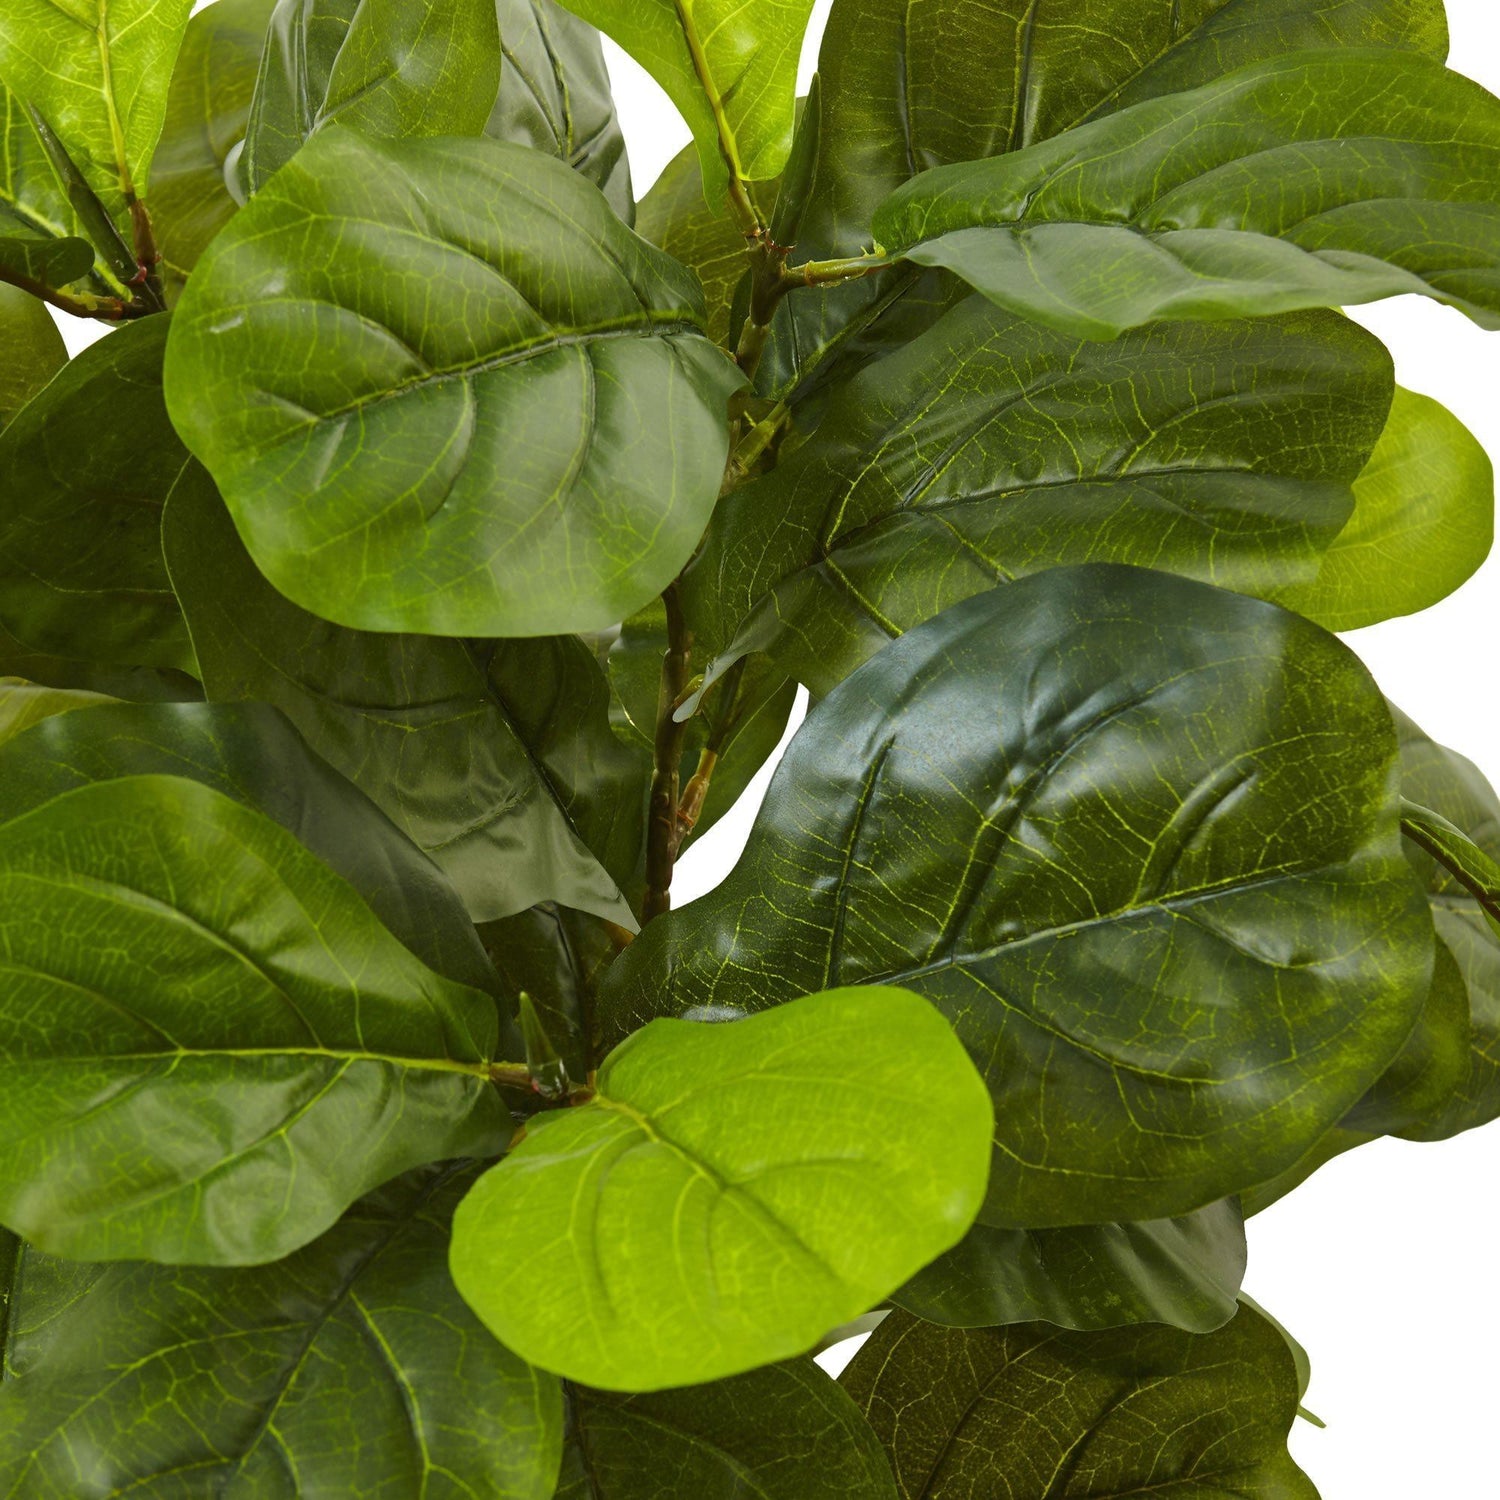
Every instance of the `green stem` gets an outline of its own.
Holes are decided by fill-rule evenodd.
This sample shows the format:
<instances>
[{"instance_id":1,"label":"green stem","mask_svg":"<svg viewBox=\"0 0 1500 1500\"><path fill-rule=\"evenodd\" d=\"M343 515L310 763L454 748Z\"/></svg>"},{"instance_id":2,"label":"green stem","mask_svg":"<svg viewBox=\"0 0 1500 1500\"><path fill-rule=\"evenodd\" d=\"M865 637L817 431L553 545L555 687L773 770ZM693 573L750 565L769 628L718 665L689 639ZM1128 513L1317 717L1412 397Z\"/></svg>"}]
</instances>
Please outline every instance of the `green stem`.
<instances>
[{"instance_id":1,"label":"green stem","mask_svg":"<svg viewBox=\"0 0 1500 1500\"><path fill-rule=\"evenodd\" d=\"M894 263L878 246L871 251L857 256L805 262L799 265L787 267L784 273L788 290L803 286L831 286L862 278L890 268Z\"/></svg>"},{"instance_id":2,"label":"green stem","mask_svg":"<svg viewBox=\"0 0 1500 1500\"><path fill-rule=\"evenodd\" d=\"M101 298L86 294L74 295L57 290L22 274L0 268L0 281L13 285L75 317L114 322L145 316L151 309L116 298Z\"/></svg>"},{"instance_id":3,"label":"green stem","mask_svg":"<svg viewBox=\"0 0 1500 1500\"><path fill-rule=\"evenodd\" d=\"M676 722L675 709L687 686L692 644L675 582L663 592L667 623L668 643L663 657L647 819L646 884L642 908L643 924L670 910L670 888L680 836L678 824L680 762L687 723Z\"/></svg>"}]
</instances>

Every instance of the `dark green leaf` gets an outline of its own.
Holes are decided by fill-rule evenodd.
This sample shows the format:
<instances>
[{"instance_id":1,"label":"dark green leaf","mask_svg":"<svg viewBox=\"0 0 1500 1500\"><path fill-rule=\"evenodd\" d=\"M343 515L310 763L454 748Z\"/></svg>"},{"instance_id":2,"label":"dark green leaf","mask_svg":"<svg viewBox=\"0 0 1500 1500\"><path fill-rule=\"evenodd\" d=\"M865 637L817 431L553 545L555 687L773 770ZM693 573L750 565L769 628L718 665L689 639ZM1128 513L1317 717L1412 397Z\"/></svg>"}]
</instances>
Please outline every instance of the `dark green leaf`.
<instances>
[{"instance_id":1,"label":"dark green leaf","mask_svg":"<svg viewBox=\"0 0 1500 1500\"><path fill-rule=\"evenodd\" d=\"M502 989L462 905L439 871L354 788L310 750L283 716L267 705L160 704L99 706L82 718L52 718L0 755L0 820L18 817L77 787L142 775L186 777L273 819L352 885L385 926L430 967L454 981L491 992Z\"/></svg>"},{"instance_id":2,"label":"dark green leaf","mask_svg":"<svg viewBox=\"0 0 1500 1500\"><path fill-rule=\"evenodd\" d=\"M293 720L311 745L376 801L411 840L435 858L461 892L476 922L507 916L545 900L558 900L633 926L631 910L617 887L637 878L646 773L638 756L614 739L608 723L608 685L591 654L578 640L521 640L480 647L456 640L352 631L309 614L278 594L254 568L206 472L195 464L174 494L164 523L164 544L211 699L273 702Z\"/></svg>"},{"instance_id":3,"label":"dark green leaf","mask_svg":"<svg viewBox=\"0 0 1500 1500\"><path fill-rule=\"evenodd\" d=\"M0 1492L30 1500L97 1500L126 1493L173 1500L316 1497L483 1496L485 1500L549 1500L558 1470L563 1415L558 1383L529 1368L486 1335L454 1290L446 1269L449 1217L474 1176L474 1167L451 1165L410 1173L363 1199L317 1241L273 1267L226 1270L128 1264L86 1269L25 1249L18 1285L26 1298L12 1309L11 1342L24 1373L0 1389Z\"/></svg>"},{"instance_id":4,"label":"dark green leaf","mask_svg":"<svg viewBox=\"0 0 1500 1500\"><path fill-rule=\"evenodd\" d=\"M85 1259L147 1258L190 1263L245 1264L277 1259L321 1234L359 1196L402 1170L443 1156L492 1153L505 1142L509 1122L487 1074L497 1035L495 1006L486 995L440 977L401 947L349 885L267 818L195 781L144 774L66 792L0 825L0 964L9 976L0 1012L0 1050L9 1084L0 1102L0 1220L50 1252Z\"/></svg>"},{"instance_id":5,"label":"dark green leaf","mask_svg":"<svg viewBox=\"0 0 1500 1500\"><path fill-rule=\"evenodd\" d=\"M897 635L968 596L1051 566L1092 561L1125 562L1184 574L1248 593L1273 594L1298 576L1309 581L1352 510L1351 486L1382 433L1393 391L1390 358L1378 341L1336 313L1314 312L1246 322L1157 324L1106 346L1051 332L972 297L909 346L864 370L833 397L816 432L765 478L727 497L687 575L686 600L696 624L732 651L771 650L781 666L823 692Z\"/></svg>"},{"instance_id":6,"label":"dark green leaf","mask_svg":"<svg viewBox=\"0 0 1500 1500\"><path fill-rule=\"evenodd\" d=\"M1194 91L1144 103L1007 157L933 169L898 190L876 213L873 232L888 254L951 269L1002 306L1083 337L1108 338L1153 319L1260 314L1419 292L1459 307L1484 326L1500 327L1500 103L1477 85L1418 55L1393 51L1301 53L1250 66Z\"/></svg>"},{"instance_id":7,"label":"dark green leaf","mask_svg":"<svg viewBox=\"0 0 1500 1500\"><path fill-rule=\"evenodd\" d=\"M163 131L152 171L150 206L165 275L173 285L184 281L209 243L238 209L225 181L225 162L244 138L268 23L277 0L217 0L190 20L172 78Z\"/></svg>"},{"instance_id":8,"label":"dark green leaf","mask_svg":"<svg viewBox=\"0 0 1500 1500\"><path fill-rule=\"evenodd\" d=\"M1104 1500L1161 1493L1199 1500L1246 1496L1261 1500L1317 1500L1317 1492L1288 1454L1285 1441L1296 1416L1300 1393L1292 1353L1275 1326L1246 1306L1218 1332L1196 1335L1168 1328L1140 1327L1093 1333L1063 1332L1042 1323L989 1331L944 1330L896 1312L882 1324L845 1371L842 1382L865 1411L888 1452L902 1500Z\"/></svg>"},{"instance_id":9,"label":"dark green leaf","mask_svg":"<svg viewBox=\"0 0 1500 1500\"><path fill-rule=\"evenodd\" d=\"M202 261L174 316L166 382L174 422L217 480L257 565L284 594L320 615L357 628L482 636L536 636L615 625L661 591L696 545L720 487L727 447L727 398L740 382L732 364L701 334L702 298L689 273L630 233L597 190L564 165L529 149L486 140L372 142L339 129L320 134L221 234Z\"/></svg>"},{"instance_id":10,"label":"dark green leaf","mask_svg":"<svg viewBox=\"0 0 1500 1500\"><path fill-rule=\"evenodd\" d=\"M553 0L499 0L502 70L499 91L485 134L532 147L566 161L602 190L617 213L629 223L635 216L626 143L616 113L598 32Z\"/></svg>"},{"instance_id":11,"label":"dark green leaf","mask_svg":"<svg viewBox=\"0 0 1500 1500\"><path fill-rule=\"evenodd\" d=\"M797 71L804 32L815 0L564 0L568 8L611 37L659 82L693 131L706 184L715 202L723 195L727 166L747 182L774 179L784 166L792 142Z\"/></svg>"},{"instance_id":12,"label":"dark green leaf","mask_svg":"<svg viewBox=\"0 0 1500 1500\"><path fill-rule=\"evenodd\" d=\"M40 652L19 641L0 624L0 672L41 686L89 691L132 702L200 702L204 699L201 684L186 674L168 669L110 667Z\"/></svg>"},{"instance_id":13,"label":"dark green leaf","mask_svg":"<svg viewBox=\"0 0 1500 1500\"><path fill-rule=\"evenodd\" d=\"M983 1197L991 1123L985 1090L947 1024L928 1003L903 991L874 988L816 994L731 1025L659 1020L634 1035L603 1062L592 1103L533 1119L520 1146L481 1179L455 1216L452 1267L460 1290L495 1334L519 1354L573 1379L609 1389L652 1390L713 1380L807 1351L830 1329L864 1312L963 1235Z\"/></svg>"},{"instance_id":14,"label":"dark green leaf","mask_svg":"<svg viewBox=\"0 0 1500 1500\"><path fill-rule=\"evenodd\" d=\"M882 199L915 173L935 166L1004 154L1146 97L1196 87L1246 64L1311 47L1403 47L1445 57L1448 39L1440 0L1084 0L1051 0L1044 6L1013 0L969 0L957 25L951 0L835 0L820 56L821 118L816 165L795 235L798 261L857 255L872 244L872 218ZM815 296L795 295L782 303L760 374L761 389L780 394L903 342L930 324L948 301L944 280L905 267Z\"/></svg>"},{"instance_id":15,"label":"dark green leaf","mask_svg":"<svg viewBox=\"0 0 1500 1500\"><path fill-rule=\"evenodd\" d=\"M0 431L48 383L67 361L67 351L56 325L43 303L12 286L0 285Z\"/></svg>"},{"instance_id":16,"label":"dark green leaf","mask_svg":"<svg viewBox=\"0 0 1500 1500\"><path fill-rule=\"evenodd\" d=\"M42 652L105 664L196 670L191 643L167 576L160 540L162 506L190 460L169 423L162 395L162 362L168 331L166 318L149 318L121 328L82 352L0 435L0 618L9 632Z\"/></svg>"},{"instance_id":17,"label":"dark green leaf","mask_svg":"<svg viewBox=\"0 0 1500 1500\"><path fill-rule=\"evenodd\" d=\"M85 690L55 688L32 683L17 677L0 677L0 745L44 719L81 708L110 704L117 701L107 696Z\"/></svg>"},{"instance_id":18,"label":"dark green leaf","mask_svg":"<svg viewBox=\"0 0 1500 1500\"><path fill-rule=\"evenodd\" d=\"M280 0L273 15L250 110L242 162L250 191L255 193L317 133L338 123L375 137L420 137L479 134L494 106L502 72L495 0L427 0L414 6L406 0Z\"/></svg>"},{"instance_id":19,"label":"dark green leaf","mask_svg":"<svg viewBox=\"0 0 1500 1500\"><path fill-rule=\"evenodd\" d=\"M0 238L0 273L14 280L39 288L58 290L87 276L94 263L94 252L87 241L77 237L49 240L20 237Z\"/></svg>"},{"instance_id":20,"label":"dark green leaf","mask_svg":"<svg viewBox=\"0 0 1500 1500\"><path fill-rule=\"evenodd\" d=\"M609 1036L656 1015L708 1003L759 1009L828 984L899 983L928 996L951 1018L989 1081L998 1116L987 1223L1036 1227L1177 1216L1281 1171L1349 1109L1397 1054L1416 1020L1429 984L1432 928L1400 847L1395 790L1397 748L1386 705L1358 661L1331 635L1277 607L1154 571L1094 565L1054 569L965 601L886 647L817 706L790 745L736 870L711 894L651 923L606 977L603 1008Z\"/></svg>"},{"instance_id":21,"label":"dark green leaf","mask_svg":"<svg viewBox=\"0 0 1500 1500\"><path fill-rule=\"evenodd\" d=\"M0 29L0 74L11 91L41 113L112 217L123 226L130 203L146 191L153 153L162 129L171 74L193 4L189 0L6 0L5 24Z\"/></svg>"},{"instance_id":22,"label":"dark green leaf","mask_svg":"<svg viewBox=\"0 0 1500 1500\"><path fill-rule=\"evenodd\" d=\"M809 1359L797 1359L710 1384L643 1395L621 1396L574 1386L568 1388L569 1434L557 1500L771 1500L895 1500L894 1483L877 1439L850 1398Z\"/></svg>"},{"instance_id":23,"label":"dark green leaf","mask_svg":"<svg viewBox=\"0 0 1500 1500\"><path fill-rule=\"evenodd\" d=\"M1278 588L1271 597L1333 630L1351 630L1426 609L1452 593L1477 571L1490 551L1494 530L1495 495L1493 467L1485 451L1464 425L1436 401L1398 388L1389 423L1368 465L1355 484L1355 512L1323 559L1315 579Z\"/></svg>"},{"instance_id":24,"label":"dark green leaf","mask_svg":"<svg viewBox=\"0 0 1500 1500\"><path fill-rule=\"evenodd\" d=\"M1181 1218L1036 1230L1005 1229L976 1224L960 1244L920 1272L891 1299L923 1320L951 1326L976 1327L1043 1321L1069 1328L1094 1330L1141 1322L1164 1323L1202 1334L1221 1326L1234 1315L1247 1254L1242 1215L1234 1200L1223 1200Z\"/></svg>"}]
</instances>

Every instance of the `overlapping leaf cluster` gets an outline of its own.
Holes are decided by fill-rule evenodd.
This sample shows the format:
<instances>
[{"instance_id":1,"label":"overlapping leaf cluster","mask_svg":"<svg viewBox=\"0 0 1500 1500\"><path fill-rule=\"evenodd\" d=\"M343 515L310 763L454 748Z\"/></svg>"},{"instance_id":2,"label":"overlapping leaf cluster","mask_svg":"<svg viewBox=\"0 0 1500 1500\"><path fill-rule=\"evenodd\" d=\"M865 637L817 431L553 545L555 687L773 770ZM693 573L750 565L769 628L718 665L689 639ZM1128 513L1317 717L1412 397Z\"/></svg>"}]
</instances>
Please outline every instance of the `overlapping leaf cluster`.
<instances>
[{"instance_id":1,"label":"overlapping leaf cluster","mask_svg":"<svg viewBox=\"0 0 1500 1500\"><path fill-rule=\"evenodd\" d=\"M1040 1500L1137 1494L1313 1496L1285 1443L1308 1379L1301 1349L1241 1292L1248 1218L1340 1152L1385 1134L1435 1141L1500 1116L1500 801L1472 764L1424 736L1332 633L1431 606L1476 571L1493 535L1490 461L1450 412L1397 386L1389 354L1337 307L1413 290L1500 325L1500 102L1451 71L1438 0L835 0L810 94L794 97L808 0L213 0L9 0L0 31L0 1310L0 1496L489 1496L509 1500ZM656 75L695 137L637 206L596 26ZM744 792L781 740L800 685L812 696L735 869L705 898L671 911L676 858ZM809 1357L841 1332L875 1329L839 1383ZM68 361L51 311L121 325Z\"/></svg>"}]
</instances>

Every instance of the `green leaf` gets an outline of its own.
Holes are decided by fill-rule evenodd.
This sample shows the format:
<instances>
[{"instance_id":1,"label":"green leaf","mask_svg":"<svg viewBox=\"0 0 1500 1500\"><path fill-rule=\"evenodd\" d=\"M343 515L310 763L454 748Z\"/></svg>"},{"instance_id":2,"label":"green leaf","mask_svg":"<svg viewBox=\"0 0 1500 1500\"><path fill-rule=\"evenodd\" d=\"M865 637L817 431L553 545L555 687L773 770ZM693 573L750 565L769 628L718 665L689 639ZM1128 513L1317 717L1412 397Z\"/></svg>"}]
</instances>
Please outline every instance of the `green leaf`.
<instances>
[{"instance_id":1,"label":"green leaf","mask_svg":"<svg viewBox=\"0 0 1500 1500\"><path fill-rule=\"evenodd\" d=\"M710 1384L643 1395L622 1396L575 1386L568 1387L569 1434L557 1500L742 1500L751 1494L758 1500L895 1500L894 1485L886 1459L870 1427L847 1394L809 1358L780 1363Z\"/></svg>"},{"instance_id":2,"label":"green leaf","mask_svg":"<svg viewBox=\"0 0 1500 1500\"><path fill-rule=\"evenodd\" d=\"M280 0L273 15L250 110L242 164L251 193L256 192L313 137L332 125L345 125L370 136L388 138L476 135L483 130L494 105L502 71L495 0L427 0L416 6L404 0Z\"/></svg>"},{"instance_id":3,"label":"green leaf","mask_svg":"<svg viewBox=\"0 0 1500 1500\"><path fill-rule=\"evenodd\" d=\"M820 113L816 162L795 231L798 261L856 256L872 244L871 218L883 199L919 170L1010 152L1145 98L1196 87L1250 63L1313 47L1402 47L1445 57L1448 39L1440 0L1138 0L1051 0L1044 6L1009 0L970 0L957 25L951 0L835 0L819 57ZM899 345L929 325L950 303L949 278L905 266L813 296L795 295L782 302L759 373L760 389L780 397Z\"/></svg>"},{"instance_id":4,"label":"green leaf","mask_svg":"<svg viewBox=\"0 0 1500 1500\"><path fill-rule=\"evenodd\" d=\"M663 1019L641 1030L604 1060L592 1103L535 1119L512 1154L482 1178L455 1216L452 1266L459 1289L498 1338L540 1366L605 1389L653 1390L717 1379L807 1351L830 1329L867 1310L964 1234L983 1196L991 1116L983 1088L947 1024L928 1003L902 991L875 988L813 995L727 1026Z\"/></svg>"},{"instance_id":5,"label":"green leaf","mask_svg":"<svg viewBox=\"0 0 1500 1500\"><path fill-rule=\"evenodd\" d=\"M0 432L4 429L18 412L52 379L68 360L67 352L57 326L42 302L12 286L0 285L0 367Z\"/></svg>"},{"instance_id":6,"label":"green leaf","mask_svg":"<svg viewBox=\"0 0 1500 1500\"><path fill-rule=\"evenodd\" d=\"M39 111L117 224L126 224L128 207L146 192L153 154L162 130L171 75L192 7L192 0L7 0L5 24L0 30L0 75L13 93Z\"/></svg>"},{"instance_id":7,"label":"green leaf","mask_svg":"<svg viewBox=\"0 0 1500 1500\"><path fill-rule=\"evenodd\" d=\"M1164 1323L1196 1333L1212 1332L1234 1316L1247 1253L1242 1215L1235 1200L1223 1200L1180 1218L1035 1230L1005 1229L976 1224L961 1243L924 1269L892 1296L897 1305L929 1322L958 1327L979 1327L1039 1321L1076 1329L1097 1330L1135 1323Z\"/></svg>"},{"instance_id":8,"label":"green leaf","mask_svg":"<svg viewBox=\"0 0 1500 1500\"><path fill-rule=\"evenodd\" d=\"M693 271L703 289L707 309L706 332L720 346L729 346L733 297L749 266L746 237L722 208L706 201L698 155L690 145L671 160L638 206L635 227L641 235Z\"/></svg>"},{"instance_id":9,"label":"green leaf","mask_svg":"<svg viewBox=\"0 0 1500 1500\"><path fill-rule=\"evenodd\" d=\"M204 257L174 316L167 365L168 403L180 433L214 476L258 566L283 594L323 617L361 629L483 636L531 636L605 627L627 617L670 582L698 541L720 487L727 448L727 400L741 377L700 331L702 300L688 272L635 237L580 175L537 152L488 140L373 142L336 129L319 135L222 233Z\"/></svg>"},{"instance_id":10,"label":"green leaf","mask_svg":"<svg viewBox=\"0 0 1500 1500\"><path fill-rule=\"evenodd\" d=\"M949 268L1004 307L1082 337L1107 338L1154 319L1260 314L1419 292L1460 308L1485 327L1500 327L1500 103L1476 84L1419 55L1392 51L1306 52L1247 67L1199 89L1146 102L1001 159L935 168L895 192L874 216L873 232L888 255Z\"/></svg>"},{"instance_id":11,"label":"green leaf","mask_svg":"<svg viewBox=\"0 0 1500 1500\"><path fill-rule=\"evenodd\" d=\"M354 1200L394 1174L439 1157L494 1152L508 1135L508 1118L487 1076L497 1031L490 998L440 977L400 946L348 884L271 821L199 783L171 776L147 775L80 787L0 825L0 897L8 917L0 936L0 964L10 977L0 1010L0 1048L9 1084L0 1103L0 1221L49 1252L84 1259L150 1259L199 1264L246 1264L278 1259L318 1236Z\"/></svg>"},{"instance_id":12,"label":"green leaf","mask_svg":"<svg viewBox=\"0 0 1500 1500\"><path fill-rule=\"evenodd\" d=\"M30 1295L12 1314L12 1338L27 1368L0 1389L0 1493L32 1500L73 1500L132 1492L160 1496L271 1496L482 1495L487 1500L549 1500L560 1459L563 1415L559 1387L488 1337L453 1289L446 1267L449 1216L476 1172L460 1163L409 1173L362 1200L318 1240L274 1267L229 1270L120 1264L88 1270L26 1250L21 1287L69 1282L67 1297Z\"/></svg>"},{"instance_id":13,"label":"green leaf","mask_svg":"<svg viewBox=\"0 0 1500 1500\"><path fill-rule=\"evenodd\" d=\"M533 147L566 161L602 191L618 215L629 224L635 215L626 145L615 107L598 31L552 0L500 0L500 42L503 59L499 93L484 133L495 138Z\"/></svg>"},{"instance_id":14,"label":"green leaf","mask_svg":"<svg viewBox=\"0 0 1500 1500\"><path fill-rule=\"evenodd\" d=\"M1393 390L1390 357L1376 338L1328 311L1213 324L1159 324L1103 345L1056 333L971 297L913 343L862 371L831 398L818 429L768 476L725 498L685 579L686 607L710 645L731 645L716 670L746 650L769 650L781 667L824 692L899 633L994 585L1063 563L1124 562L1179 573L1247 593L1274 594L1294 578L1309 579L1352 511L1351 487L1383 431Z\"/></svg>"},{"instance_id":15,"label":"green leaf","mask_svg":"<svg viewBox=\"0 0 1500 1500\"><path fill-rule=\"evenodd\" d=\"M458 888L476 921L496 920L546 900L563 901L633 927L635 919L619 888L637 878L647 767L610 733L605 677L587 649L577 640L515 641L486 646L432 637L359 632L331 624L285 600L256 572L207 473L195 464L174 493L163 524L163 543L212 700L272 702L290 717L313 748L365 791L410 838L436 860Z\"/></svg>"},{"instance_id":16,"label":"green leaf","mask_svg":"<svg viewBox=\"0 0 1500 1500\"><path fill-rule=\"evenodd\" d=\"M0 672L43 686L97 692L109 697L134 702L202 702L202 685L184 673L162 669L99 666L94 663L39 652L14 638L0 623Z\"/></svg>"},{"instance_id":17,"label":"green leaf","mask_svg":"<svg viewBox=\"0 0 1500 1500\"><path fill-rule=\"evenodd\" d=\"M42 240L19 237L0 238L0 273L39 295L41 290L58 290L87 276L94 263L94 253L87 241L77 237L55 240Z\"/></svg>"},{"instance_id":18,"label":"green leaf","mask_svg":"<svg viewBox=\"0 0 1500 1500\"><path fill-rule=\"evenodd\" d=\"M171 80L163 131L152 171L150 206L166 279L179 290L206 247L235 213L238 207L225 182L225 165L232 151L243 142L267 29L276 0L217 0L190 20Z\"/></svg>"},{"instance_id":19,"label":"green leaf","mask_svg":"<svg viewBox=\"0 0 1500 1500\"><path fill-rule=\"evenodd\" d=\"M1053 569L965 601L886 647L813 710L782 760L738 866L712 893L651 923L607 975L602 1001L608 1038L650 1016L713 1003L758 1010L821 986L870 982L906 985L940 1006L979 1062L997 1106L996 1149L984 1222L1025 1228L1173 1217L1257 1183L1287 1165L1343 1115L1399 1052L1419 1013L1429 982L1432 928L1400 846L1395 789L1397 747L1385 703L1359 662L1333 636L1277 607L1155 571L1095 565Z\"/></svg>"},{"instance_id":20,"label":"green leaf","mask_svg":"<svg viewBox=\"0 0 1500 1500\"><path fill-rule=\"evenodd\" d=\"M190 460L168 420L162 393L162 363L168 332L165 318L147 318L119 329L85 350L0 434L0 494L5 498L0 528L0 613L6 629L38 651L106 664L196 670L191 643L168 579L160 542L162 506Z\"/></svg>"},{"instance_id":21,"label":"green leaf","mask_svg":"<svg viewBox=\"0 0 1500 1500\"><path fill-rule=\"evenodd\" d=\"M748 182L775 179L787 160L793 137L796 78L803 38L815 0L602 0L565 0L567 7L611 37L662 86L693 132L705 181L715 202L723 194L727 171Z\"/></svg>"},{"instance_id":22,"label":"green leaf","mask_svg":"<svg viewBox=\"0 0 1500 1500\"><path fill-rule=\"evenodd\" d=\"M967 1500L982 1495L1101 1500L1168 1492L1186 1497L1253 1496L1260 1500L1317 1500L1317 1492L1285 1448L1299 1402L1297 1370L1290 1349L1271 1322L1244 1306L1224 1329L1201 1336L1153 1326L1090 1333L1063 1332L1040 1323L990 1331L943 1330L897 1312L885 1321L847 1367L842 1382L869 1417L891 1460L901 1500Z\"/></svg>"},{"instance_id":23,"label":"green leaf","mask_svg":"<svg viewBox=\"0 0 1500 1500\"><path fill-rule=\"evenodd\" d=\"M1495 492L1493 466L1481 445L1451 413L1433 399L1398 388L1388 427L1354 487L1355 512L1324 557L1315 579L1278 588L1270 597L1333 630L1352 630L1425 609L1451 594L1476 572L1490 551L1494 532Z\"/></svg>"},{"instance_id":24,"label":"green leaf","mask_svg":"<svg viewBox=\"0 0 1500 1500\"><path fill-rule=\"evenodd\" d=\"M459 983L495 993L504 990L459 899L434 865L393 827L367 799L312 752L279 711L264 705L183 704L99 705L82 717L50 718L0 755L0 820L14 819L78 787L143 775L185 777L276 821L350 884L387 928L429 967Z\"/></svg>"},{"instance_id":25,"label":"green leaf","mask_svg":"<svg viewBox=\"0 0 1500 1500\"><path fill-rule=\"evenodd\" d=\"M44 719L81 708L101 706L116 701L104 695L84 690L54 688L32 683L18 677L0 677L0 745Z\"/></svg>"}]
</instances>

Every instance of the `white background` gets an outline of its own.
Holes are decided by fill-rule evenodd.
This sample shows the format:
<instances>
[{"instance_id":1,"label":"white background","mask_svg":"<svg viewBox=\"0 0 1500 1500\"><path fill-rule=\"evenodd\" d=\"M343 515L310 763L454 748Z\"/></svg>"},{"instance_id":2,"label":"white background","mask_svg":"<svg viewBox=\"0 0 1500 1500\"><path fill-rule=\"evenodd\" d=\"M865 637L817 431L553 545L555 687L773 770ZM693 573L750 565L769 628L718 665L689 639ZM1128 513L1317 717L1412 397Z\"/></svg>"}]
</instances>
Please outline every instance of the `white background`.
<instances>
[{"instance_id":1,"label":"white background","mask_svg":"<svg viewBox=\"0 0 1500 1500\"><path fill-rule=\"evenodd\" d=\"M1500 1414L1500 1296L1496 1295L1497 1247L1500 1243L1500 1129L1499 1125L1449 1142L1422 1146L1387 1140L1359 1149L1324 1168L1307 1185L1250 1223L1251 1260L1246 1289L1287 1325L1311 1353L1314 1374L1307 1404L1329 1424L1324 1432L1298 1422L1292 1451L1329 1500L1494 1500L1500 1489L1491 1443ZM1500 551L1461 592L1419 617L1395 621L1348 636L1386 691L1434 737L1465 752L1500 783L1500 557ZM1444 402L1500 457L1500 336L1486 335L1452 310L1409 297L1354 312L1394 350L1400 382ZM608 54L640 196L689 135L660 89L611 44ZM1493 0L1447 0L1453 38L1452 65L1500 94L1500 19ZM733 863L769 770L744 802L685 859L679 874L679 900L711 888ZM829 0L820 0L804 61L804 89ZM73 352L95 336L95 328L63 318ZM824 1362L841 1365L842 1347Z\"/></svg>"}]
</instances>

